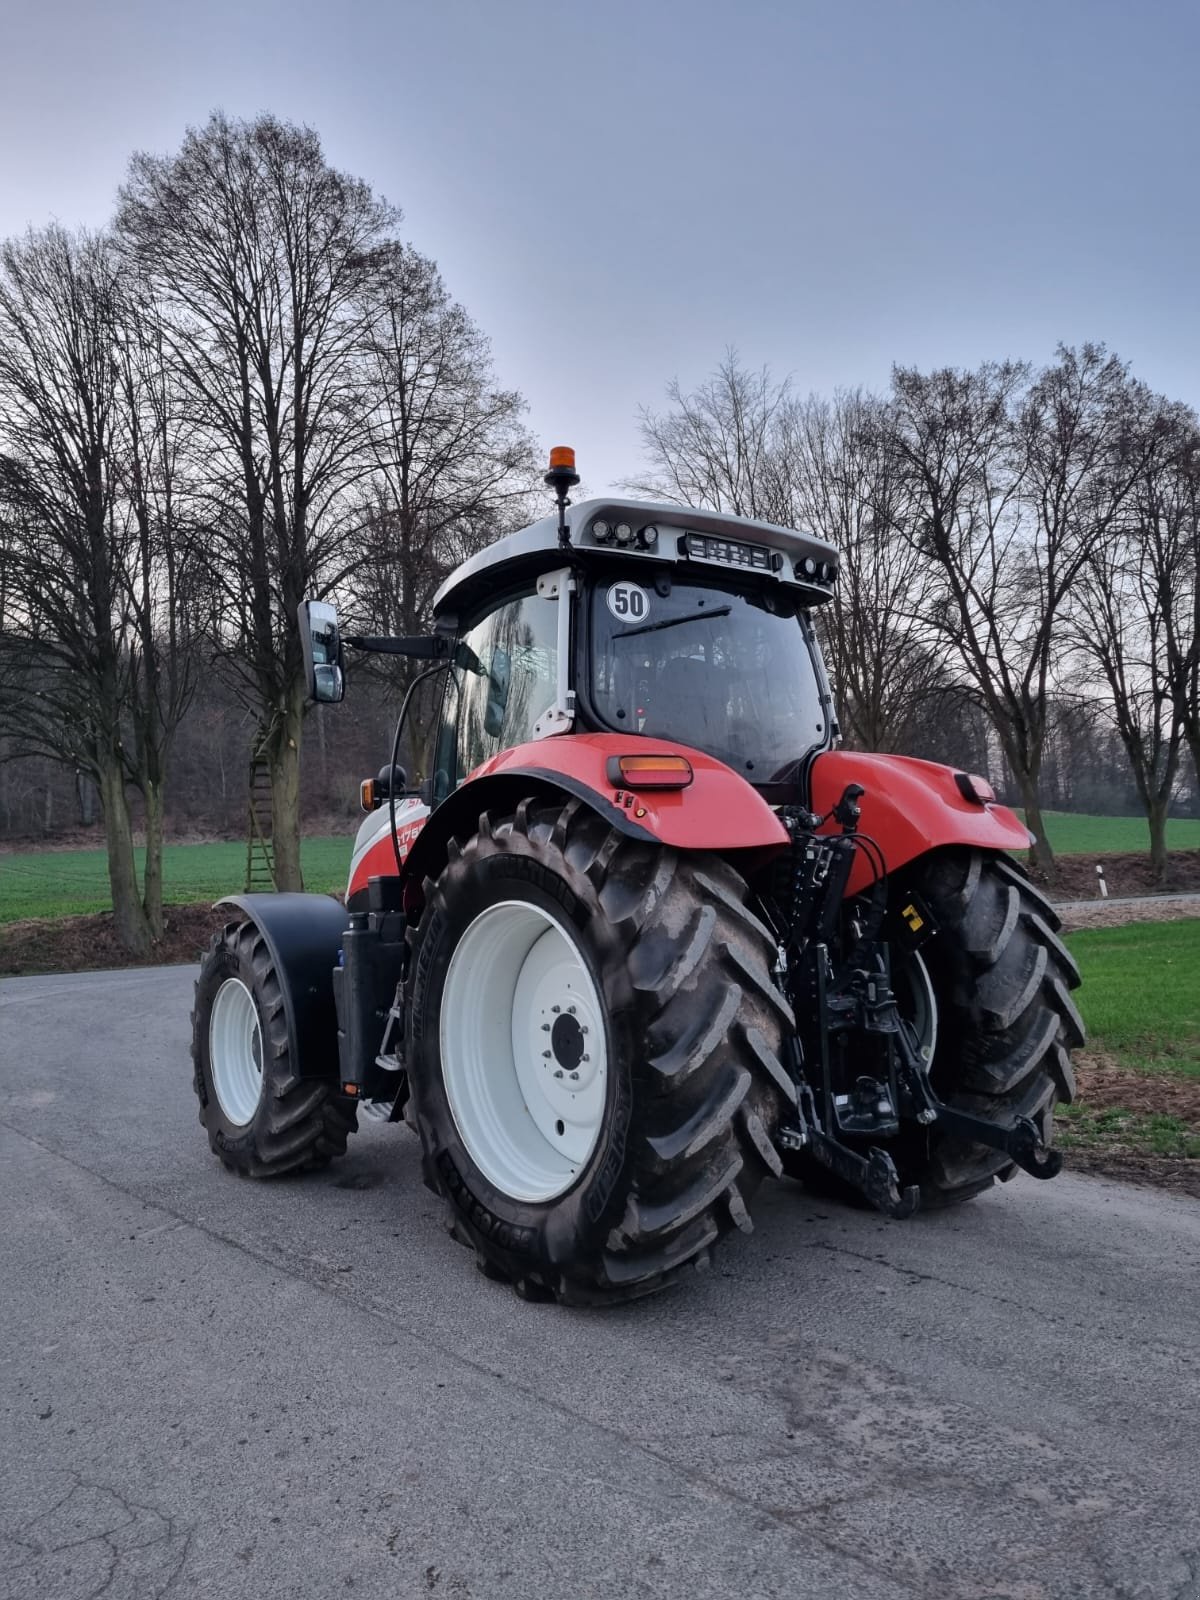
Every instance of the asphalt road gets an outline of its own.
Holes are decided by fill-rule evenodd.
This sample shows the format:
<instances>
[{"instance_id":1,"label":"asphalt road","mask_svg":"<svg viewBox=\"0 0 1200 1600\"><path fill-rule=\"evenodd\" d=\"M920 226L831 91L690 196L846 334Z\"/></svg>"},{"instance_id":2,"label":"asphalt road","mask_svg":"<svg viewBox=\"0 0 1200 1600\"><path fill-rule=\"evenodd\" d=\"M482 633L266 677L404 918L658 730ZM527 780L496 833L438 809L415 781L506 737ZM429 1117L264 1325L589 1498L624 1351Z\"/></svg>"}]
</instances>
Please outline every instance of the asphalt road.
<instances>
[{"instance_id":1,"label":"asphalt road","mask_svg":"<svg viewBox=\"0 0 1200 1600\"><path fill-rule=\"evenodd\" d=\"M672 1295L604 1315L526 1304L480 1275L444 1231L408 1133L372 1124L329 1174L267 1186L234 1179L210 1157L196 1118L186 1049L191 973L161 970L0 982L0 1597L141 1600L164 1595L586 1599L590 1597L804 1597L1200 1600L1200 1204L1083 1179L1019 1180L957 1213L898 1224L817 1204L781 1184L762 1197L754 1237L733 1243L715 1270Z\"/></svg>"}]
</instances>

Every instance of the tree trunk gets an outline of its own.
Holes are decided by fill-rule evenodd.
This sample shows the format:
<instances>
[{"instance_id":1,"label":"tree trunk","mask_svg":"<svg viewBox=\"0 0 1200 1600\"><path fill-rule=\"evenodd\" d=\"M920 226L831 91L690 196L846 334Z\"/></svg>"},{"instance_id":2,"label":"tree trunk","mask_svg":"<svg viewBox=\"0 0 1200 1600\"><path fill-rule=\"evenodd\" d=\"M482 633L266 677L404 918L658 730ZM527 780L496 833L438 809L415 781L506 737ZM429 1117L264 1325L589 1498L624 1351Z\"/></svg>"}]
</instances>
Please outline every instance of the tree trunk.
<instances>
[{"instance_id":1,"label":"tree trunk","mask_svg":"<svg viewBox=\"0 0 1200 1600\"><path fill-rule=\"evenodd\" d=\"M77 768L76 773L76 790L78 803L80 824L83 828L92 826L95 820L93 806L95 797L92 782L87 774Z\"/></svg>"},{"instance_id":2,"label":"tree trunk","mask_svg":"<svg viewBox=\"0 0 1200 1600\"><path fill-rule=\"evenodd\" d=\"M145 859L143 879L143 906L147 922L154 938L161 939L163 932L163 796L161 786L151 781L146 783L144 790L145 822Z\"/></svg>"},{"instance_id":3,"label":"tree trunk","mask_svg":"<svg viewBox=\"0 0 1200 1600\"><path fill-rule=\"evenodd\" d=\"M329 785L328 770L328 755L324 706L318 705L315 708L315 720L318 742L320 765L322 804L327 806Z\"/></svg>"},{"instance_id":4,"label":"tree trunk","mask_svg":"<svg viewBox=\"0 0 1200 1600\"><path fill-rule=\"evenodd\" d=\"M1166 827L1170 803L1169 798L1151 798L1146 806L1150 838L1150 854L1152 871L1156 882L1162 883L1165 878L1168 864L1168 856L1166 840Z\"/></svg>"},{"instance_id":5,"label":"tree trunk","mask_svg":"<svg viewBox=\"0 0 1200 1600\"><path fill-rule=\"evenodd\" d=\"M116 932L125 949L135 955L148 955L151 947L151 931L139 895L130 814L126 796L124 774L118 758L107 763L101 771L99 788L106 838L108 868Z\"/></svg>"},{"instance_id":6,"label":"tree trunk","mask_svg":"<svg viewBox=\"0 0 1200 1600\"><path fill-rule=\"evenodd\" d=\"M1051 873L1054 866L1054 855L1047 836L1041 810L1038 786L1034 775L1018 770L1014 774L1020 787L1027 827L1034 836L1034 842L1031 846L1031 866L1036 873Z\"/></svg>"},{"instance_id":7,"label":"tree trunk","mask_svg":"<svg viewBox=\"0 0 1200 1600\"><path fill-rule=\"evenodd\" d=\"M272 802L272 821L275 887L279 891L301 891L303 887L300 852L300 751L305 691L304 679L298 678L289 686L269 752Z\"/></svg>"}]
</instances>

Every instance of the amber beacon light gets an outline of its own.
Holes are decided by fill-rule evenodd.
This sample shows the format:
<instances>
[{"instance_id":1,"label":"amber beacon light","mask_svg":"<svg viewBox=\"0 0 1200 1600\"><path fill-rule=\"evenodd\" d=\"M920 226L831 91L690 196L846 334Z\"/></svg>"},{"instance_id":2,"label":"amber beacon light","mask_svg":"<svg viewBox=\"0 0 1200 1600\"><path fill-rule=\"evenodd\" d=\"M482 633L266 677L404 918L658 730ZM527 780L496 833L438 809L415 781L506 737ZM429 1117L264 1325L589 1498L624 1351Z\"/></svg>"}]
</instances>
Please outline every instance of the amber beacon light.
<instances>
[{"instance_id":1,"label":"amber beacon light","mask_svg":"<svg viewBox=\"0 0 1200 1600\"><path fill-rule=\"evenodd\" d=\"M559 445L550 448L549 468L543 480L555 493L559 517L558 529L559 543L564 547L569 544L569 529L564 515L570 503L567 492L581 481L575 465L575 452L572 447Z\"/></svg>"}]
</instances>

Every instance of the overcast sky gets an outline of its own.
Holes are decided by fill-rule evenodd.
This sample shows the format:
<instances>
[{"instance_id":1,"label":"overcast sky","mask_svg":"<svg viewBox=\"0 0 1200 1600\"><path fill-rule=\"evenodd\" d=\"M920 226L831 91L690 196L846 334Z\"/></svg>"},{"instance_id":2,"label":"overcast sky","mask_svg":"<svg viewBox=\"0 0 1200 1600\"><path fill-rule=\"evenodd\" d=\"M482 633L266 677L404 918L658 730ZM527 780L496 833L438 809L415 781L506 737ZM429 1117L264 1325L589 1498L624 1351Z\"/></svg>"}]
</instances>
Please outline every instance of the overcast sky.
<instances>
[{"instance_id":1,"label":"overcast sky","mask_svg":"<svg viewBox=\"0 0 1200 1600\"><path fill-rule=\"evenodd\" d=\"M541 441L574 443L588 488L599 491L639 468L636 406L660 401L665 381L700 382L729 344L807 389L885 385L891 363L962 364L1009 355L1048 360L1057 341L1103 340L1169 395L1200 404L1200 93L1200 7L1195 0L724 0L546 3L529 0L292 0L5 0L0 38L0 234L47 222L103 224L131 149L169 150L215 106L245 117L263 109L317 128L332 162L365 178L405 212L407 238L440 263L449 287L492 338L500 379L524 391Z\"/></svg>"}]
</instances>

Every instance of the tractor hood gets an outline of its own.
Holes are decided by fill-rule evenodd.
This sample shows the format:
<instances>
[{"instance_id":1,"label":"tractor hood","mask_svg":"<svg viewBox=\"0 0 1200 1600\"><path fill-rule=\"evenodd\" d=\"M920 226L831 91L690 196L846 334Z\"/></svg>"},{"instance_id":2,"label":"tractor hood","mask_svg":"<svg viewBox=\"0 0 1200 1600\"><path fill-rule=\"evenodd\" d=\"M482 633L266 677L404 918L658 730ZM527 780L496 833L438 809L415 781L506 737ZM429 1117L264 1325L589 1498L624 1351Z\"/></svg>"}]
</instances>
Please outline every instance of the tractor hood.
<instances>
[{"instance_id":1,"label":"tractor hood","mask_svg":"<svg viewBox=\"0 0 1200 1600\"><path fill-rule=\"evenodd\" d=\"M838 559L835 547L811 534L721 513L619 498L593 498L571 507L567 516L571 550L586 560L613 559L681 567L691 571L726 571L759 577L765 583L777 582L797 592L806 605L830 601L837 578ZM466 610L498 588L562 565L564 552L559 544L557 514L553 514L501 539L465 562L439 589L434 600L435 614Z\"/></svg>"}]
</instances>

